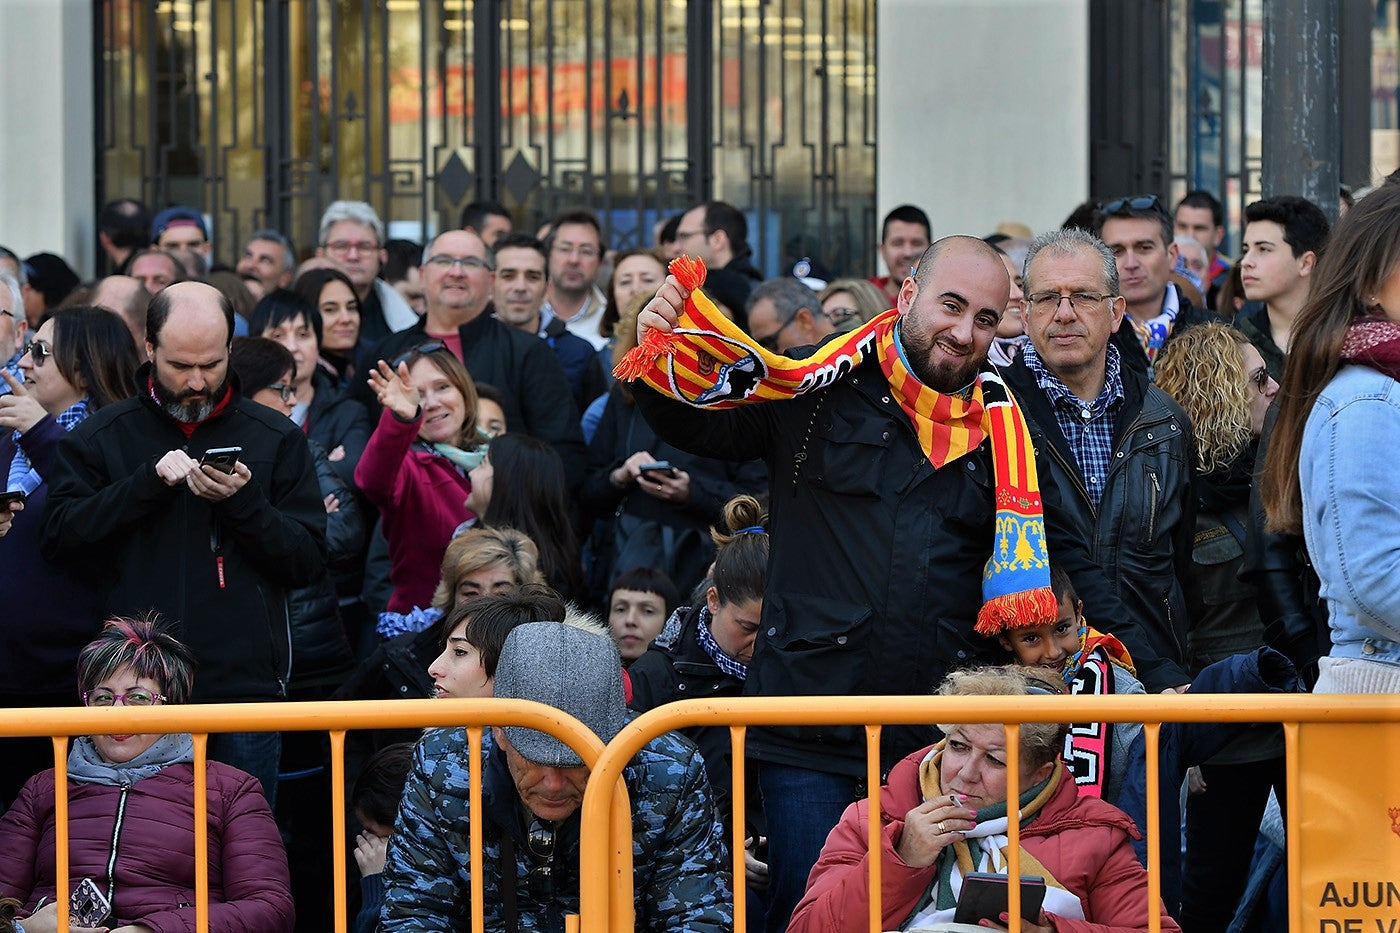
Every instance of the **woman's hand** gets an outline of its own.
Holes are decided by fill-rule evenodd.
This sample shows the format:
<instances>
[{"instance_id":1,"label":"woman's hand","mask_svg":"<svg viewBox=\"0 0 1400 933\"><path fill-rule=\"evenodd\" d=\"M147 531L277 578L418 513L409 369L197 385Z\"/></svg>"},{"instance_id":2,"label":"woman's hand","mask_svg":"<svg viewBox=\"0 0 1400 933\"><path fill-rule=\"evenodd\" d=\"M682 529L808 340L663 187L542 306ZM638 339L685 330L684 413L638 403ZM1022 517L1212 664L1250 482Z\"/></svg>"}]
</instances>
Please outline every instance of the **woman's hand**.
<instances>
[{"instance_id":1,"label":"woman's hand","mask_svg":"<svg viewBox=\"0 0 1400 933\"><path fill-rule=\"evenodd\" d=\"M0 505L0 538L3 538L10 530L12 526L14 514L23 510L25 504L21 501L15 500Z\"/></svg>"},{"instance_id":2,"label":"woman's hand","mask_svg":"<svg viewBox=\"0 0 1400 933\"><path fill-rule=\"evenodd\" d=\"M19 919L27 933L58 933L58 903L51 903L27 917ZM79 927L70 923L68 929L70 933L108 933L109 927ZM152 933L148 928L122 927L123 933L130 933L137 929Z\"/></svg>"},{"instance_id":3,"label":"woman's hand","mask_svg":"<svg viewBox=\"0 0 1400 933\"><path fill-rule=\"evenodd\" d=\"M639 482L640 465L655 462L656 458L648 451L642 450L634 453L630 456L617 468L610 474L610 480L613 486L620 488Z\"/></svg>"},{"instance_id":4,"label":"woman's hand","mask_svg":"<svg viewBox=\"0 0 1400 933\"><path fill-rule=\"evenodd\" d=\"M381 873L384 869L387 857L387 839L367 832L362 832L357 835L354 856L361 875L365 876Z\"/></svg>"},{"instance_id":5,"label":"woman's hand","mask_svg":"<svg viewBox=\"0 0 1400 933\"><path fill-rule=\"evenodd\" d=\"M0 371L0 375L11 389L11 394L0 396L0 427L25 433L46 416L47 412L37 400L30 396L24 384L16 379L7 371Z\"/></svg>"},{"instance_id":6,"label":"woman's hand","mask_svg":"<svg viewBox=\"0 0 1400 933\"><path fill-rule=\"evenodd\" d=\"M400 421L410 422L416 419L420 403L419 392L411 380L407 364L401 362L396 373L385 361L380 360L375 368L370 371L368 382L371 388L375 393L380 405L391 410Z\"/></svg>"},{"instance_id":7,"label":"woman's hand","mask_svg":"<svg viewBox=\"0 0 1400 933\"><path fill-rule=\"evenodd\" d=\"M674 475L668 475L659 471L650 471L640 476L639 485L643 492L659 500L681 504L689 500L690 492L690 477L688 473L674 468Z\"/></svg>"},{"instance_id":8,"label":"woman's hand","mask_svg":"<svg viewBox=\"0 0 1400 933\"><path fill-rule=\"evenodd\" d=\"M964 839L966 831L976 826L975 811L962 806L957 797L951 794L941 794L922 803L908 812L896 852L904 863L911 867L926 867L933 864L938 855L946 846Z\"/></svg>"},{"instance_id":9,"label":"woman's hand","mask_svg":"<svg viewBox=\"0 0 1400 933\"><path fill-rule=\"evenodd\" d=\"M1023 917L1019 929L1020 933L1055 933L1056 928L1048 916L1042 910L1035 924ZM981 920L978 925L994 930L1009 931L1009 926L997 924L989 920ZM1008 924L1010 918L1008 913L1004 912L1000 916L1003 924Z\"/></svg>"}]
</instances>

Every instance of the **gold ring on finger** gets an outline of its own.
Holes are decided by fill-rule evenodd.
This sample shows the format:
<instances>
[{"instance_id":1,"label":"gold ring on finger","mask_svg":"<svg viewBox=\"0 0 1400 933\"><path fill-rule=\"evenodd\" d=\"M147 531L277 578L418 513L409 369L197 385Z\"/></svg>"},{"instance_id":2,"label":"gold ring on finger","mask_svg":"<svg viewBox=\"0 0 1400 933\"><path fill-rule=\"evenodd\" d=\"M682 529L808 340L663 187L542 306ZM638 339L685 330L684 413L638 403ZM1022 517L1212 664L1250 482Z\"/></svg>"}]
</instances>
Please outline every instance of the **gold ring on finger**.
<instances>
[{"instance_id":1,"label":"gold ring on finger","mask_svg":"<svg viewBox=\"0 0 1400 933\"><path fill-rule=\"evenodd\" d=\"M937 824L937 828L940 834L946 834L948 831L946 821L940 820Z\"/></svg>"}]
</instances>

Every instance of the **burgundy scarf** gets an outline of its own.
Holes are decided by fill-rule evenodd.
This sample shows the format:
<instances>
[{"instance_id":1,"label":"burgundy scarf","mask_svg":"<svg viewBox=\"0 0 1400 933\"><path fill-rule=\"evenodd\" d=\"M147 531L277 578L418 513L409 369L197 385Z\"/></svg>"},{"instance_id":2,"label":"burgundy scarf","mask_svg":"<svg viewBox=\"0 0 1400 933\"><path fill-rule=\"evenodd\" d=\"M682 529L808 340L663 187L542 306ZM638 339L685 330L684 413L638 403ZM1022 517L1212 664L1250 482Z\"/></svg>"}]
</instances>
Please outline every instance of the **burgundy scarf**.
<instances>
[{"instance_id":1,"label":"burgundy scarf","mask_svg":"<svg viewBox=\"0 0 1400 933\"><path fill-rule=\"evenodd\" d=\"M1400 324L1387 318L1376 316L1358 317L1349 325L1340 355L1343 361L1370 367L1400 382Z\"/></svg>"}]
</instances>

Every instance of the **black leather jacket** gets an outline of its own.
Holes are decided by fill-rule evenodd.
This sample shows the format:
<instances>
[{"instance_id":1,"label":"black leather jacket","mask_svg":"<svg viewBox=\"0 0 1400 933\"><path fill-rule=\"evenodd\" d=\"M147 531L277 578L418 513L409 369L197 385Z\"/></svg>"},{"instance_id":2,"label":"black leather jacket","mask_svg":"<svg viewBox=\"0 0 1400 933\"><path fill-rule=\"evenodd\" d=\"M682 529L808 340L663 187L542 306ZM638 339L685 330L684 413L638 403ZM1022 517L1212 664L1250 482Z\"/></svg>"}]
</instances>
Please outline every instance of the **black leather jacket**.
<instances>
[{"instance_id":1,"label":"black leather jacket","mask_svg":"<svg viewBox=\"0 0 1400 933\"><path fill-rule=\"evenodd\" d=\"M1251 489L1244 559L1239 573L1242 580L1255 585L1266 644L1287 655L1310 690L1316 680L1318 659L1330 650L1327 607L1319 598L1320 582L1309 558L1303 536L1268 532L1261 495L1262 471L1278 408L1271 405L1265 420L1257 450L1255 479Z\"/></svg>"},{"instance_id":2,"label":"black leather jacket","mask_svg":"<svg viewBox=\"0 0 1400 933\"><path fill-rule=\"evenodd\" d=\"M935 471L873 355L834 385L786 401L746 405L723 411L700 411L634 382L636 404L660 438L691 453L740 460L761 457L769 466L772 539L761 625L745 691L757 695L924 695L952 667L997 660L999 649L972 631L982 600L982 574L992 547L995 526L994 485L990 443ZM1148 689L1186 682L1177 665L1156 658L1099 569L1092 563L1083 537L1062 513L1061 498L1043 455L1038 459L1049 549L1061 561L1086 604L1104 606L1116 632L1132 650ZM865 774L863 730L856 727L755 727L749 731L749 755L761 760L859 777ZM887 767L928 742L928 728L889 726L882 733L882 757Z\"/></svg>"},{"instance_id":3,"label":"black leather jacket","mask_svg":"<svg viewBox=\"0 0 1400 933\"><path fill-rule=\"evenodd\" d=\"M1081 470L1058 425L1051 404L1021 358L1001 372L1027 417L1037 451L1046 462L1064 499L1062 503L1126 608L1143 627L1156 654L1182 665L1186 657L1188 613L1184 584L1191 572L1197 496L1195 488L1195 445L1188 418L1178 404L1129 365L1121 368L1124 397L1118 414L1113 445L1114 451L1098 508L1094 507L1085 488ZM1090 598L1081 593L1088 619L1111 622ZM1139 649L1129 644L1135 659Z\"/></svg>"}]
</instances>

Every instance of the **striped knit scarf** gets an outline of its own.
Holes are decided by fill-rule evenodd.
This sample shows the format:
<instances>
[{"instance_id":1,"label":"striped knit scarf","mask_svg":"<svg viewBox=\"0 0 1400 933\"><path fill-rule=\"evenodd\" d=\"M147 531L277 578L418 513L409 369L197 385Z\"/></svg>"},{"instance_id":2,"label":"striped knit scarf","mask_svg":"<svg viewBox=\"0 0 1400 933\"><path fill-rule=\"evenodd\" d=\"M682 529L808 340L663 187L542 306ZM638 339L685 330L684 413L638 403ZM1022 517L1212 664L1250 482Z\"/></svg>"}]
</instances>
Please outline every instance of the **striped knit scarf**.
<instances>
[{"instance_id":1,"label":"striped knit scarf","mask_svg":"<svg viewBox=\"0 0 1400 933\"><path fill-rule=\"evenodd\" d=\"M725 409L748 403L786 399L827 387L847 376L868 355L875 353L895 397L913 424L922 449L936 470L976 449L984 439L991 438L995 477L996 513L992 554L984 569L983 602L976 628L1003 629L1011 619L1036 619L1038 624L1053 622L1058 610L1050 587L1043 514L1032 445L1023 415L992 366L980 372L967 396L938 393L919 382L902 359L897 333L898 311L888 311L862 326L825 343L810 356L797 360L768 352L724 316L700 289L707 273L702 261L681 256L670 263L670 272L689 293L676 327L669 332L650 329L640 345L628 352L615 369L616 378L629 381L640 378L656 390L697 408Z\"/></svg>"}]
</instances>

